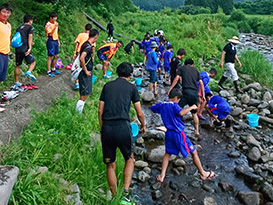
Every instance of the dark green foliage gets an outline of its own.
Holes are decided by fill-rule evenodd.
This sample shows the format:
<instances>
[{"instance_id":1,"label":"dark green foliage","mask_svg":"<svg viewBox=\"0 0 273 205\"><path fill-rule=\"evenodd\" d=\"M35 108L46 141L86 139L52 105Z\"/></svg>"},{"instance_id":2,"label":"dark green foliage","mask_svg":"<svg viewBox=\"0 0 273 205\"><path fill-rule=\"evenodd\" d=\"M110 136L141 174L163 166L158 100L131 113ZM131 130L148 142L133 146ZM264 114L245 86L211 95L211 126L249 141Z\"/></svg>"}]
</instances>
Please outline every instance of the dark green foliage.
<instances>
[{"instance_id":1,"label":"dark green foliage","mask_svg":"<svg viewBox=\"0 0 273 205\"><path fill-rule=\"evenodd\" d=\"M260 25L257 30L259 34L260 33L266 35L273 35L273 18L267 17L269 18L266 18L262 21L261 21Z\"/></svg>"},{"instance_id":2,"label":"dark green foliage","mask_svg":"<svg viewBox=\"0 0 273 205\"><path fill-rule=\"evenodd\" d=\"M225 14L229 14L232 11L233 7L233 0L204 0L206 1L200 0L185 0L185 5L189 5L200 6L206 8L210 8L212 13L216 13L218 9L218 7L221 7L223 10Z\"/></svg>"},{"instance_id":3,"label":"dark green foliage","mask_svg":"<svg viewBox=\"0 0 273 205\"><path fill-rule=\"evenodd\" d=\"M241 9L247 14L259 14L268 15L273 14L273 1L271 0L262 0L258 1L246 1L242 3L236 3L234 4L235 8L240 9Z\"/></svg>"},{"instance_id":4,"label":"dark green foliage","mask_svg":"<svg viewBox=\"0 0 273 205\"><path fill-rule=\"evenodd\" d=\"M187 6L183 6L180 10L179 8L179 13L192 14L190 15L203 14L207 14L211 13L211 12L210 8L206 8L199 6L189 5L185 5Z\"/></svg>"},{"instance_id":5,"label":"dark green foliage","mask_svg":"<svg viewBox=\"0 0 273 205\"><path fill-rule=\"evenodd\" d=\"M247 33L251 32L251 28L248 23L247 21L242 21L238 22L238 28L240 32L243 32Z\"/></svg>"},{"instance_id":6,"label":"dark green foliage","mask_svg":"<svg viewBox=\"0 0 273 205\"><path fill-rule=\"evenodd\" d=\"M244 21L246 17L245 16L244 12L243 11L238 9L234 9L231 13L230 20L233 21Z\"/></svg>"},{"instance_id":7,"label":"dark green foliage","mask_svg":"<svg viewBox=\"0 0 273 205\"><path fill-rule=\"evenodd\" d=\"M184 4L184 0L150 0L133 0L133 3L141 9L151 11L159 11L165 8L165 7L169 7L175 9L180 7Z\"/></svg>"}]
</instances>

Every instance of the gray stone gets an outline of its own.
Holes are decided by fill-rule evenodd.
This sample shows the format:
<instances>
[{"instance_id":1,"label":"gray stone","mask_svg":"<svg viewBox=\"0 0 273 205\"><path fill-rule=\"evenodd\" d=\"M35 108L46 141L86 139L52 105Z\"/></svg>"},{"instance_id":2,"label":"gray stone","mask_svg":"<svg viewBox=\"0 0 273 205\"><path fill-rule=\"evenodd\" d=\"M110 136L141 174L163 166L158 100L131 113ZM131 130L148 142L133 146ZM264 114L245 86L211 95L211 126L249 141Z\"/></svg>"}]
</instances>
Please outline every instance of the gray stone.
<instances>
[{"instance_id":1,"label":"gray stone","mask_svg":"<svg viewBox=\"0 0 273 205\"><path fill-rule=\"evenodd\" d=\"M144 167L143 170L144 171L148 174L151 174L151 168L147 167Z\"/></svg>"},{"instance_id":2,"label":"gray stone","mask_svg":"<svg viewBox=\"0 0 273 205\"><path fill-rule=\"evenodd\" d=\"M163 131L155 130L147 130L143 137L143 138L154 139L158 139L163 140L165 137L165 133Z\"/></svg>"},{"instance_id":3,"label":"gray stone","mask_svg":"<svg viewBox=\"0 0 273 205\"><path fill-rule=\"evenodd\" d=\"M138 77L142 76L142 72L141 69L134 69L133 74L133 76Z\"/></svg>"},{"instance_id":4,"label":"gray stone","mask_svg":"<svg viewBox=\"0 0 273 205\"><path fill-rule=\"evenodd\" d=\"M244 104L248 104L250 102L250 98L248 94L243 94L241 97L241 102Z\"/></svg>"},{"instance_id":5,"label":"gray stone","mask_svg":"<svg viewBox=\"0 0 273 205\"><path fill-rule=\"evenodd\" d=\"M258 105L258 108L261 109L267 108L269 105L269 103L264 101L262 101L261 104Z\"/></svg>"},{"instance_id":6,"label":"gray stone","mask_svg":"<svg viewBox=\"0 0 273 205\"><path fill-rule=\"evenodd\" d=\"M251 88L255 89L257 91L262 91L263 89L261 85L259 84L261 83L254 82L256 83L252 83L248 85L243 88L244 91L249 90Z\"/></svg>"},{"instance_id":7,"label":"gray stone","mask_svg":"<svg viewBox=\"0 0 273 205\"><path fill-rule=\"evenodd\" d=\"M138 180L140 180L142 182L146 182L150 177L150 175L143 171L140 171L138 174Z\"/></svg>"},{"instance_id":8,"label":"gray stone","mask_svg":"<svg viewBox=\"0 0 273 205\"><path fill-rule=\"evenodd\" d=\"M270 115L271 114L270 110L266 109L262 109L261 113L265 115Z\"/></svg>"},{"instance_id":9,"label":"gray stone","mask_svg":"<svg viewBox=\"0 0 273 205\"><path fill-rule=\"evenodd\" d=\"M263 203L263 197L261 193L257 192L239 192L237 196L241 202L245 204L246 205L262 205Z\"/></svg>"},{"instance_id":10,"label":"gray stone","mask_svg":"<svg viewBox=\"0 0 273 205\"><path fill-rule=\"evenodd\" d=\"M74 184L71 189L72 192L76 193L80 193L80 189L78 185L76 184Z\"/></svg>"},{"instance_id":11,"label":"gray stone","mask_svg":"<svg viewBox=\"0 0 273 205\"><path fill-rule=\"evenodd\" d=\"M237 116L240 115L243 111L243 109L239 107L235 107L231 112L232 117L233 116Z\"/></svg>"},{"instance_id":12,"label":"gray stone","mask_svg":"<svg viewBox=\"0 0 273 205\"><path fill-rule=\"evenodd\" d=\"M248 104L250 106L255 106L255 107L259 105L261 102L262 101L252 98L251 98Z\"/></svg>"},{"instance_id":13,"label":"gray stone","mask_svg":"<svg viewBox=\"0 0 273 205\"><path fill-rule=\"evenodd\" d=\"M143 168L148 166L148 163L144 161L140 160L136 161L135 162L135 167L139 168Z\"/></svg>"},{"instance_id":14,"label":"gray stone","mask_svg":"<svg viewBox=\"0 0 273 205\"><path fill-rule=\"evenodd\" d=\"M248 158L251 159L251 160L256 162L260 160L261 156L261 152L260 151L257 147L253 147L249 152L248 154Z\"/></svg>"},{"instance_id":15,"label":"gray stone","mask_svg":"<svg viewBox=\"0 0 273 205\"><path fill-rule=\"evenodd\" d=\"M264 93L263 98L264 101L271 101L272 100L272 96L270 92L268 91Z\"/></svg>"},{"instance_id":16,"label":"gray stone","mask_svg":"<svg viewBox=\"0 0 273 205\"><path fill-rule=\"evenodd\" d=\"M156 183L152 185L152 189L155 190L157 190L161 188L161 182L156 182Z\"/></svg>"},{"instance_id":17,"label":"gray stone","mask_svg":"<svg viewBox=\"0 0 273 205\"><path fill-rule=\"evenodd\" d=\"M244 175L245 180L249 183L254 183L252 184L256 183L264 181L263 180L263 178L261 176L257 175L252 172L245 172Z\"/></svg>"},{"instance_id":18,"label":"gray stone","mask_svg":"<svg viewBox=\"0 0 273 205\"><path fill-rule=\"evenodd\" d=\"M162 197L162 192L159 190L155 190L157 191L152 192L152 198L155 200L157 200Z\"/></svg>"},{"instance_id":19,"label":"gray stone","mask_svg":"<svg viewBox=\"0 0 273 205\"><path fill-rule=\"evenodd\" d=\"M227 155L231 158L237 158L241 156L239 155L241 155L239 151L234 151L230 153Z\"/></svg>"},{"instance_id":20,"label":"gray stone","mask_svg":"<svg viewBox=\"0 0 273 205\"><path fill-rule=\"evenodd\" d=\"M55 154L53 158L55 162L56 161L59 160L62 156L62 154L57 154L59 153Z\"/></svg>"},{"instance_id":21,"label":"gray stone","mask_svg":"<svg viewBox=\"0 0 273 205\"><path fill-rule=\"evenodd\" d=\"M102 70L103 66L102 64L97 64L95 67L95 69L100 70Z\"/></svg>"},{"instance_id":22,"label":"gray stone","mask_svg":"<svg viewBox=\"0 0 273 205\"><path fill-rule=\"evenodd\" d=\"M177 191L179 190L179 188L178 184L172 181L169 182L169 187L174 190Z\"/></svg>"},{"instance_id":23,"label":"gray stone","mask_svg":"<svg viewBox=\"0 0 273 205\"><path fill-rule=\"evenodd\" d=\"M265 182L263 186L262 187L262 192L266 197L267 198L271 201L273 202L273 186L270 184L266 182Z\"/></svg>"},{"instance_id":24,"label":"gray stone","mask_svg":"<svg viewBox=\"0 0 273 205\"><path fill-rule=\"evenodd\" d=\"M163 145L159 146L153 149L149 152L146 153L146 158L147 156L148 161L159 163L162 163L162 160L165 153L165 147L166 146ZM173 154L170 159L170 160L174 160L175 158L175 157Z\"/></svg>"},{"instance_id":25,"label":"gray stone","mask_svg":"<svg viewBox=\"0 0 273 205\"><path fill-rule=\"evenodd\" d=\"M216 191L214 189L207 184L203 184L202 188L207 191L211 193L214 193Z\"/></svg>"},{"instance_id":26,"label":"gray stone","mask_svg":"<svg viewBox=\"0 0 273 205\"><path fill-rule=\"evenodd\" d=\"M219 96L226 98L231 96L229 92L225 90L221 90L219 94L221 95Z\"/></svg>"},{"instance_id":27,"label":"gray stone","mask_svg":"<svg viewBox=\"0 0 273 205\"><path fill-rule=\"evenodd\" d=\"M243 174L247 172L253 172L254 171L253 168L243 165L240 165L235 168L236 173L241 174Z\"/></svg>"},{"instance_id":28,"label":"gray stone","mask_svg":"<svg viewBox=\"0 0 273 205\"><path fill-rule=\"evenodd\" d=\"M219 182L219 184L218 184L221 188L223 192L233 191L234 188L233 185L227 182Z\"/></svg>"},{"instance_id":29,"label":"gray stone","mask_svg":"<svg viewBox=\"0 0 273 205\"><path fill-rule=\"evenodd\" d=\"M269 103L269 109L272 113L273 111L273 101L272 99Z\"/></svg>"},{"instance_id":30,"label":"gray stone","mask_svg":"<svg viewBox=\"0 0 273 205\"><path fill-rule=\"evenodd\" d=\"M154 98L154 93L150 91L146 91L141 95L143 96L141 96L143 101L147 102L151 102Z\"/></svg>"},{"instance_id":31,"label":"gray stone","mask_svg":"<svg viewBox=\"0 0 273 205\"><path fill-rule=\"evenodd\" d=\"M171 168L171 171L176 175L180 175L180 172L175 168Z\"/></svg>"},{"instance_id":32,"label":"gray stone","mask_svg":"<svg viewBox=\"0 0 273 205\"><path fill-rule=\"evenodd\" d=\"M217 205L217 202L211 197L205 197L204 200L204 205Z\"/></svg>"},{"instance_id":33,"label":"gray stone","mask_svg":"<svg viewBox=\"0 0 273 205\"><path fill-rule=\"evenodd\" d=\"M48 171L48 168L44 166L44 167L37 166L36 168L40 173L44 173Z\"/></svg>"},{"instance_id":34,"label":"gray stone","mask_svg":"<svg viewBox=\"0 0 273 205\"><path fill-rule=\"evenodd\" d=\"M178 166L176 167L181 166L185 166L186 164L184 160L180 159L175 159L177 160L173 160L175 161L173 162L175 166Z\"/></svg>"},{"instance_id":35,"label":"gray stone","mask_svg":"<svg viewBox=\"0 0 273 205\"><path fill-rule=\"evenodd\" d=\"M246 141L247 145L251 146L255 146L259 148L261 151L261 146L260 148L261 143L255 139L253 135L249 134L246 138Z\"/></svg>"}]
</instances>

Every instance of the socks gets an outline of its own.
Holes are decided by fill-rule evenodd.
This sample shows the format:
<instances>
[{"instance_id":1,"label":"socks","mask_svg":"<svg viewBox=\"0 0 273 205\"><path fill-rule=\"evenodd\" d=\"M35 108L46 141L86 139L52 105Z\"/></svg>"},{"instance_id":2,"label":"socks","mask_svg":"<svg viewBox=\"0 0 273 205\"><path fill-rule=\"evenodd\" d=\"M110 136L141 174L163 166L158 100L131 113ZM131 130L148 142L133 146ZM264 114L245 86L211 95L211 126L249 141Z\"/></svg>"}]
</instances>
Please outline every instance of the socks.
<instances>
[{"instance_id":1,"label":"socks","mask_svg":"<svg viewBox=\"0 0 273 205\"><path fill-rule=\"evenodd\" d=\"M224 83L227 78L228 77L222 76L218 84L220 86L222 86L223 82Z\"/></svg>"},{"instance_id":2,"label":"socks","mask_svg":"<svg viewBox=\"0 0 273 205\"><path fill-rule=\"evenodd\" d=\"M233 81L235 88L237 91L239 90L237 81Z\"/></svg>"},{"instance_id":3,"label":"socks","mask_svg":"<svg viewBox=\"0 0 273 205\"><path fill-rule=\"evenodd\" d=\"M84 110L85 101L79 100L78 101L76 105L76 111L80 112L78 113L81 114L82 114L83 108Z\"/></svg>"}]
</instances>

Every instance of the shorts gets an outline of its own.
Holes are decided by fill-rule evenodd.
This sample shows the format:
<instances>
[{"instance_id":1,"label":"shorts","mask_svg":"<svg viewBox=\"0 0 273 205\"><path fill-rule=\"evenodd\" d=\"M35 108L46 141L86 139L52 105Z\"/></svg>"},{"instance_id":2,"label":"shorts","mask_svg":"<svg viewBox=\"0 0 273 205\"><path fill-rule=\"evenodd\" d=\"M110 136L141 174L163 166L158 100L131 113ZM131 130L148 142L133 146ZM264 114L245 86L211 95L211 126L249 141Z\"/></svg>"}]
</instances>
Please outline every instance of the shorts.
<instances>
[{"instance_id":1,"label":"shorts","mask_svg":"<svg viewBox=\"0 0 273 205\"><path fill-rule=\"evenodd\" d=\"M161 69L161 62L159 61L157 65L157 68L160 69Z\"/></svg>"},{"instance_id":2,"label":"shorts","mask_svg":"<svg viewBox=\"0 0 273 205\"><path fill-rule=\"evenodd\" d=\"M123 120L119 122L114 121L110 121L104 122L103 123L101 131L101 138L103 153L103 160L105 164L107 164L115 162L116 158L116 149L119 148L125 160L125 161L129 159L134 151L133 146L131 128L130 123L127 121Z\"/></svg>"},{"instance_id":3,"label":"shorts","mask_svg":"<svg viewBox=\"0 0 273 205\"><path fill-rule=\"evenodd\" d=\"M79 90L80 96L82 96L91 95L92 93L92 75L89 77L87 76L83 70L82 70L79 75L78 80L79 78Z\"/></svg>"},{"instance_id":4,"label":"shorts","mask_svg":"<svg viewBox=\"0 0 273 205\"><path fill-rule=\"evenodd\" d=\"M183 95L180 101L179 100L179 105L182 109L185 105L193 106L191 105L197 105L198 103L198 90L190 89L184 89L182 93L183 93ZM192 110L191 113L197 113L197 110Z\"/></svg>"},{"instance_id":5,"label":"shorts","mask_svg":"<svg viewBox=\"0 0 273 205\"><path fill-rule=\"evenodd\" d=\"M107 59L107 58L106 54L101 54L97 53L98 58L102 61L106 61Z\"/></svg>"},{"instance_id":6,"label":"shorts","mask_svg":"<svg viewBox=\"0 0 273 205\"><path fill-rule=\"evenodd\" d=\"M154 71L149 71L150 73L150 83L154 83L157 82L157 74L156 70L152 70Z\"/></svg>"},{"instance_id":7,"label":"shorts","mask_svg":"<svg viewBox=\"0 0 273 205\"><path fill-rule=\"evenodd\" d=\"M58 40L48 40L47 43L48 56L54 56L59 54L59 45Z\"/></svg>"},{"instance_id":8,"label":"shorts","mask_svg":"<svg viewBox=\"0 0 273 205\"><path fill-rule=\"evenodd\" d=\"M218 115L218 119L221 120L225 118L229 115L230 111L230 107L225 107L227 108L216 109L218 108L212 108L211 111L214 115Z\"/></svg>"},{"instance_id":9,"label":"shorts","mask_svg":"<svg viewBox=\"0 0 273 205\"><path fill-rule=\"evenodd\" d=\"M1 54L0 52L0 81L4 81L6 80L6 76L8 67L8 54Z\"/></svg>"},{"instance_id":10,"label":"shorts","mask_svg":"<svg viewBox=\"0 0 273 205\"><path fill-rule=\"evenodd\" d=\"M178 156L179 152L183 155L184 159L185 158L187 157L189 153L193 153L195 150L195 148L190 140L184 131L178 132L170 130L168 130L165 135L165 143L166 153L171 154Z\"/></svg>"},{"instance_id":11,"label":"shorts","mask_svg":"<svg viewBox=\"0 0 273 205\"><path fill-rule=\"evenodd\" d=\"M239 78L237 74L237 72L235 68L235 64L233 63L225 63L226 70L223 76L229 78L233 79L231 80L233 81L237 81Z\"/></svg>"},{"instance_id":12,"label":"shorts","mask_svg":"<svg viewBox=\"0 0 273 205\"><path fill-rule=\"evenodd\" d=\"M25 56L25 52L28 50L21 50L17 49L19 50L16 49L16 66L20 66L22 63L24 59L25 59L25 60L27 64L30 64L36 61L35 60L33 53L31 51L30 54L27 56Z\"/></svg>"},{"instance_id":13,"label":"shorts","mask_svg":"<svg viewBox=\"0 0 273 205\"><path fill-rule=\"evenodd\" d=\"M212 93L208 85L207 84L204 88L204 92L205 94L210 93ZM199 90L199 96L203 97L202 96L202 93L200 88Z\"/></svg>"},{"instance_id":14,"label":"shorts","mask_svg":"<svg viewBox=\"0 0 273 205\"><path fill-rule=\"evenodd\" d=\"M164 65L164 68L165 72L169 72L170 71L170 67L165 67Z\"/></svg>"}]
</instances>

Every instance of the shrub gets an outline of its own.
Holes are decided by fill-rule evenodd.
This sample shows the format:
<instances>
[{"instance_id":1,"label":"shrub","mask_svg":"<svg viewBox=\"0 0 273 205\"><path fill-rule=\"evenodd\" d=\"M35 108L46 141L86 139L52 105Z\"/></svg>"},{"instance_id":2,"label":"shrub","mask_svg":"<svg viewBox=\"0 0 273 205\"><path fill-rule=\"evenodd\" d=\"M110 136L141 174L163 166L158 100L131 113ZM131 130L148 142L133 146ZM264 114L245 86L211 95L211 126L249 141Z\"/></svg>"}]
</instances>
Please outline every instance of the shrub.
<instances>
[{"instance_id":1,"label":"shrub","mask_svg":"<svg viewBox=\"0 0 273 205\"><path fill-rule=\"evenodd\" d=\"M260 33L266 35L271 35L272 37L273 33L273 18L271 17L269 17L263 20L258 28L258 33Z\"/></svg>"},{"instance_id":2,"label":"shrub","mask_svg":"<svg viewBox=\"0 0 273 205\"><path fill-rule=\"evenodd\" d=\"M239 9L234 9L231 13L230 20L233 21L244 21L246 17L243 11Z\"/></svg>"},{"instance_id":3,"label":"shrub","mask_svg":"<svg viewBox=\"0 0 273 205\"><path fill-rule=\"evenodd\" d=\"M225 39L228 39L232 37L233 36L238 36L239 34L237 30L238 29L235 29L231 27L224 27L223 30Z\"/></svg>"},{"instance_id":4,"label":"shrub","mask_svg":"<svg viewBox=\"0 0 273 205\"><path fill-rule=\"evenodd\" d=\"M251 32L251 28L247 22L248 21L242 21L238 22L238 28L240 32L244 32L247 33Z\"/></svg>"},{"instance_id":5,"label":"shrub","mask_svg":"<svg viewBox=\"0 0 273 205\"><path fill-rule=\"evenodd\" d=\"M261 22L261 18L253 17L248 17L247 20L247 22L255 34L256 33L258 32L258 27L259 27Z\"/></svg>"}]
</instances>

